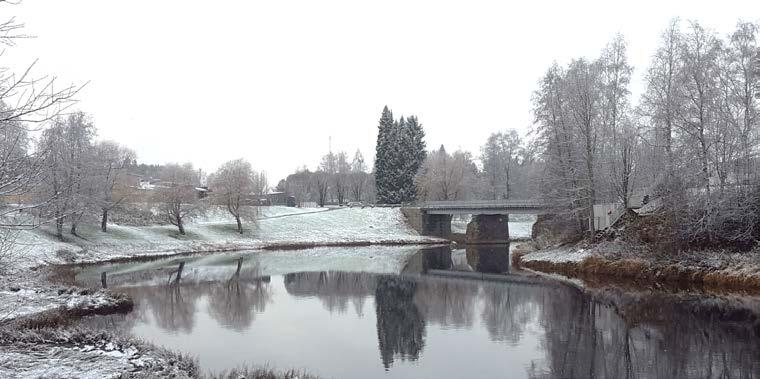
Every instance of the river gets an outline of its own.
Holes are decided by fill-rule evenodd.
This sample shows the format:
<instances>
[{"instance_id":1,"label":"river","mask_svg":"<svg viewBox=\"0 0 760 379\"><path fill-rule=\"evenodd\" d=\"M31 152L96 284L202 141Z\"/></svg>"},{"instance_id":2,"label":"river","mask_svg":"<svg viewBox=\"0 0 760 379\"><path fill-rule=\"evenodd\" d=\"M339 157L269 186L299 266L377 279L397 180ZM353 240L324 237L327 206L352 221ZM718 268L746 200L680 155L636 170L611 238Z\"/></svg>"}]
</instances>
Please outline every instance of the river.
<instances>
[{"instance_id":1,"label":"river","mask_svg":"<svg viewBox=\"0 0 760 379\"><path fill-rule=\"evenodd\" d=\"M511 271L507 246L452 250L447 247L382 247L336 248L266 252L258 251L175 258L141 263L111 264L84 268L76 277L84 285L99 283L101 272L107 272L110 288L130 294L135 300L135 311L126 315L100 316L84 321L90 325L121 328L132 335L197 358L203 370L216 372L242 365L264 365L280 369L301 369L324 378L704 378L715 377L748 378L760 376L760 300L750 296L719 296L698 291L671 291L611 286L582 289L566 282ZM169 275L181 260L185 262L181 285L167 285ZM485 273L486 280L474 279L478 272Z\"/></svg>"}]
</instances>

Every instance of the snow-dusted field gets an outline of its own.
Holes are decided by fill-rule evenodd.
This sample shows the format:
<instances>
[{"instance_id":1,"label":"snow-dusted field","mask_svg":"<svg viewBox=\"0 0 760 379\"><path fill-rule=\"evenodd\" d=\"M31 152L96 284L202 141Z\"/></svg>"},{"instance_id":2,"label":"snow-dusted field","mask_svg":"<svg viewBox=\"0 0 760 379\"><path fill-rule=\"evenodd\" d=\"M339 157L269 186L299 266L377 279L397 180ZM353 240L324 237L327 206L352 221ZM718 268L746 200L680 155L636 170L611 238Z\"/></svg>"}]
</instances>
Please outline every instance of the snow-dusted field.
<instances>
[{"instance_id":1,"label":"snow-dusted field","mask_svg":"<svg viewBox=\"0 0 760 379\"><path fill-rule=\"evenodd\" d=\"M407 225L399 208L343 208L331 210L319 208L262 207L259 220L244 223L245 232L241 235L236 232L234 220L224 212L216 210L188 223L185 236L178 235L176 227L169 225L131 226L109 224L109 233L102 233L96 226L82 225L79 229L79 237L66 235L67 242L58 241L49 227L23 232L18 235L15 257L21 267L30 267L51 263L90 262L135 256L158 255L187 252L258 249L268 245L355 243L420 243L437 241L433 238L421 236Z\"/></svg>"},{"instance_id":2,"label":"snow-dusted field","mask_svg":"<svg viewBox=\"0 0 760 379\"><path fill-rule=\"evenodd\" d=\"M372 242L425 242L432 238L421 236L407 225L404 217L398 208L341 208L326 212L300 215L296 217L287 217L259 220L258 227L255 233L255 237L263 241L272 242L357 242L363 241Z\"/></svg>"}]
</instances>

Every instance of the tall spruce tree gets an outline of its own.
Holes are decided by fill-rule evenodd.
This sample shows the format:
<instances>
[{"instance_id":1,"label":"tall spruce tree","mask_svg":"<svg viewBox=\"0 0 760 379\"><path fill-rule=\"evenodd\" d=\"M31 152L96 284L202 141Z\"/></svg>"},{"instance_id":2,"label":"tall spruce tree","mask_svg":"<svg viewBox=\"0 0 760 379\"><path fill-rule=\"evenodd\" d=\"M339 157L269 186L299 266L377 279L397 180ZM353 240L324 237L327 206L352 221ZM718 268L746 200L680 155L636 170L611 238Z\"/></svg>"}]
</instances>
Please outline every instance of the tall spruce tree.
<instances>
[{"instance_id":1,"label":"tall spruce tree","mask_svg":"<svg viewBox=\"0 0 760 379\"><path fill-rule=\"evenodd\" d=\"M393 113L385 106L382 112L378 127L378 134L376 146L376 155L374 164L377 198L377 203L390 203L393 179L391 175L391 164L390 159L393 148L391 137L394 126Z\"/></svg>"},{"instance_id":2,"label":"tall spruce tree","mask_svg":"<svg viewBox=\"0 0 760 379\"><path fill-rule=\"evenodd\" d=\"M416 116L411 116L406 119L405 127L402 134L404 135L403 151L404 155L404 173L402 177L402 202L410 202L416 199L417 190L414 183L414 179L422 165L426 157L426 146L424 140L425 133Z\"/></svg>"},{"instance_id":3,"label":"tall spruce tree","mask_svg":"<svg viewBox=\"0 0 760 379\"><path fill-rule=\"evenodd\" d=\"M386 106L380 118L375 163L375 176L377 192L377 202L382 203L395 204L414 201L416 197L416 189L414 183L414 179L426 156L424 138L424 132L421 125L416 117L412 116L407 119L402 117L394 121L392 113Z\"/></svg>"}]
</instances>

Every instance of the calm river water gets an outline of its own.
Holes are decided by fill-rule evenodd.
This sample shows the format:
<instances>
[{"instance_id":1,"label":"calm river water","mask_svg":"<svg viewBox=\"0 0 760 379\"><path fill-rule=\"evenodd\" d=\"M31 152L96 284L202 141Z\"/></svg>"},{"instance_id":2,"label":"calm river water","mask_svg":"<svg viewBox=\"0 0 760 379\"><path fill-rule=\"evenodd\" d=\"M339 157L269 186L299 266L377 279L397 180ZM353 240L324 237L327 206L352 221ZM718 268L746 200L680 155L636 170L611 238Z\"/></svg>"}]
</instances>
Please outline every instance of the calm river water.
<instances>
[{"instance_id":1,"label":"calm river water","mask_svg":"<svg viewBox=\"0 0 760 379\"><path fill-rule=\"evenodd\" d=\"M636 291L608 288L583 291L567 284L509 272L507 247L493 247L452 251L448 248L380 247L376 248L330 248L281 252L255 252L169 259L147 263L98 266L85 269L77 277L81 283L98 283L101 272L106 270L111 287L135 297L135 311L127 315L100 317L86 322L125 329L133 335L165 347L196 356L204 370L217 371L246 364L302 369L324 378L746 378L760 377L760 300L750 297L720 297L692 292ZM501 274L498 280L487 281L437 276L441 270L476 271ZM166 286L168 275L181 259L186 262L181 286ZM244 259L239 277L234 276L240 257Z\"/></svg>"}]
</instances>

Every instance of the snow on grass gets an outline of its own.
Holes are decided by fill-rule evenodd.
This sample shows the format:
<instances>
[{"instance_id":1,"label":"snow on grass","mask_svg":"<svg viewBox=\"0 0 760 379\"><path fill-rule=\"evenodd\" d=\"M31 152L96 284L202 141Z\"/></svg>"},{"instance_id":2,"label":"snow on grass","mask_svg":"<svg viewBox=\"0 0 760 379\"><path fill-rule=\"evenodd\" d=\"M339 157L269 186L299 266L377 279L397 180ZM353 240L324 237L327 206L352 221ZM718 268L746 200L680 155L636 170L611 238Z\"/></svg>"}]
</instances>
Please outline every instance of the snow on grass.
<instances>
[{"instance_id":1,"label":"snow on grass","mask_svg":"<svg viewBox=\"0 0 760 379\"><path fill-rule=\"evenodd\" d=\"M159 377L186 378L195 377L196 368L193 361L177 356L162 349L157 349L143 343L101 332L57 330L24 331L0 330L0 378L90 378Z\"/></svg>"},{"instance_id":2,"label":"snow on grass","mask_svg":"<svg viewBox=\"0 0 760 379\"><path fill-rule=\"evenodd\" d=\"M106 234L94 225L80 225L78 236L66 235L66 242L58 241L51 227L47 226L34 230L21 232L17 246L23 267L31 267L48 263L72 263L91 262L128 257L205 251L258 249L268 245L292 245L358 243L422 243L440 240L420 235L406 224L404 217L398 208L342 208L328 211L308 208L264 207L268 216L255 222L244 223L244 234L237 233L234 221L230 217L224 223L222 218L206 218L203 223L187 223L185 235L180 235L175 226L167 225L135 226L110 225Z\"/></svg>"},{"instance_id":3,"label":"snow on grass","mask_svg":"<svg viewBox=\"0 0 760 379\"><path fill-rule=\"evenodd\" d=\"M562 247L558 248L550 249L527 253L521 257L521 261L525 262L536 261L542 261L554 263L574 262L577 263L581 262L586 258L590 256L591 252L585 249L576 249L572 247Z\"/></svg>"},{"instance_id":4,"label":"snow on grass","mask_svg":"<svg viewBox=\"0 0 760 379\"><path fill-rule=\"evenodd\" d=\"M0 291L0 324L5 322L54 310L69 311L79 314L93 313L103 309L112 309L117 307L123 302L128 300L121 295L105 291L92 292L85 290L81 291L73 288L63 288L48 286L35 286L31 288L7 290Z\"/></svg>"},{"instance_id":5,"label":"snow on grass","mask_svg":"<svg viewBox=\"0 0 760 379\"><path fill-rule=\"evenodd\" d=\"M304 208L281 206L263 206L261 207L244 207L243 213L249 215L248 220L257 219L262 219L282 217L322 212L330 210L327 208ZM210 206L200 215L193 218L191 222L195 224L199 224L230 223L235 221L227 210L219 206Z\"/></svg>"},{"instance_id":6,"label":"snow on grass","mask_svg":"<svg viewBox=\"0 0 760 379\"><path fill-rule=\"evenodd\" d=\"M324 212L300 215L296 217L289 217L259 220L255 233L255 237L266 242L340 242L426 242L434 239L422 236L408 226L404 217L398 208L342 208Z\"/></svg>"}]
</instances>

